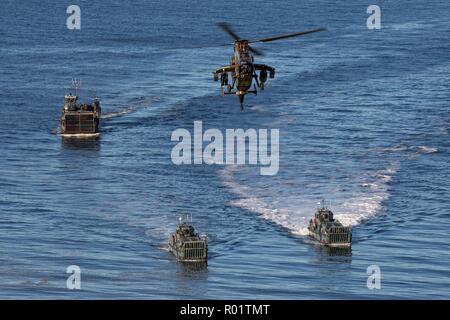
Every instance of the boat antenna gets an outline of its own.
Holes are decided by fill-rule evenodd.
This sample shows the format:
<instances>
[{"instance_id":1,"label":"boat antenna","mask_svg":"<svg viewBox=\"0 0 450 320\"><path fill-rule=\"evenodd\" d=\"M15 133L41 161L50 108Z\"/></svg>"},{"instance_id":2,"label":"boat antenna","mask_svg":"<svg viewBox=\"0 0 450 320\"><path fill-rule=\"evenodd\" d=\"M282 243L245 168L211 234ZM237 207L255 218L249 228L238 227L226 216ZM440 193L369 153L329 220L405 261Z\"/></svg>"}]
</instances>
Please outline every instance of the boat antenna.
<instances>
[{"instance_id":1,"label":"boat antenna","mask_svg":"<svg viewBox=\"0 0 450 320\"><path fill-rule=\"evenodd\" d=\"M320 205L320 209L327 209L327 203L325 199L323 197L320 202L318 204ZM331 201L329 201L329 205L331 208Z\"/></svg>"},{"instance_id":2,"label":"boat antenna","mask_svg":"<svg viewBox=\"0 0 450 320\"><path fill-rule=\"evenodd\" d=\"M75 90L75 96L78 96L78 90L80 89L81 85L81 79L73 78L72 79L72 86Z\"/></svg>"}]
</instances>

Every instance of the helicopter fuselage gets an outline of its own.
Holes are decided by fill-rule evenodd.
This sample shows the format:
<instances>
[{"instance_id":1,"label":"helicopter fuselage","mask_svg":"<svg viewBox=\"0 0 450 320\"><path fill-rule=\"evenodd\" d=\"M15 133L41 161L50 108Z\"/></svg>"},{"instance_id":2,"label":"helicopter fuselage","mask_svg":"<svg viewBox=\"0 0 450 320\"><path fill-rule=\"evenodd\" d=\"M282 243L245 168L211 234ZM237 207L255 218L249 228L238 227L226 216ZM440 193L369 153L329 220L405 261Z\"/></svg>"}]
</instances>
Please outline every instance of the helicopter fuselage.
<instances>
[{"instance_id":1,"label":"helicopter fuselage","mask_svg":"<svg viewBox=\"0 0 450 320\"><path fill-rule=\"evenodd\" d=\"M254 70L253 65L254 57L249 53L248 46L248 42L245 40L235 41L234 50L234 54L231 58L231 65L234 66L235 70L233 77L233 81L235 81L236 88L240 94L246 94L251 87L253 80Z\"/></svg>"},{"instance_id":2,"label":"helicopter fuselage","mask_svg":"<svg viewBox=\"0 0 450 320\"><path fill-rule=\"evenodd\" d=\"M249 49L248 40L237 40L234 44L234 53L230 60L230 65L221 67L213 72L215 81L218 81L220 75L222 94L234 94L238 95L242 110L243 107L244 97L247 93L252 93L257 94L257 87L263 90L265 81L267 80L267 71L271 72L269 77L274 78L275 69L269 66L261 64L254 64L254 58ZM228 84L228 74L230 74L232 79L232 84ZM254 78L256 82L253 90L251 90ZM227 91L222 90L226 85ZM260 71L259 77L256 71ZM234 92L233 89L237 89Z\"/></svg>"},{"instance_id":3,"label":"helicopter fuselage","mask_svg":"<svg viewBox=\"0 0 450 320\"><path fill-rule=\"evenodd\" d=\"M252 54L262 56L262 52L249 45L255 43L268 42L290 38L327 30L323 28L319 28L298 32L285 34L253 40L242 40L227 23L223 22L217 24L221 29L234 39L234 53L231 58L230 65L224 66L212 72L214 81L221 81L221 88L222 94L234 94L238 95L242 112L243 108L244 96L248 93L252 93L257 94L257 87L264 91L264 83L268 80L268 74L271 79L275 77L275 68L262 64L255 64L254 59ZM228 73L232 78L232 84L228 84ZM254 89L251 89L254 78L255 82ZM228 88L224 93L224 86ZM237 90L233 91L234 87Z\"/></svg>"}]
</instances>

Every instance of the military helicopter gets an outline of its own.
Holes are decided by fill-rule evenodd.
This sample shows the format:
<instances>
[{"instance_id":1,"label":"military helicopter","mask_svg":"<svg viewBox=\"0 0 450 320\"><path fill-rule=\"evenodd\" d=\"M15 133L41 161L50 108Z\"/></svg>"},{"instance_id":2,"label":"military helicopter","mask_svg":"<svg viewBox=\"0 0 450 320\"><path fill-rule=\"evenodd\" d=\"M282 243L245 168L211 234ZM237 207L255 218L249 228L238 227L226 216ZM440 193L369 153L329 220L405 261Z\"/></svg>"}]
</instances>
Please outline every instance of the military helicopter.
<instances>
[{"instance_id":1,"label":"military helicopter","mask_svg":"<svg viewBox=\"0 0 450 320\"><path fill-rule=\"evenodd\" d=\"M216 24L234 39L234 53L230 60L230 64L221 67L213 72L213 80L218 81L220 77L221 95L236 94L239 98L241 112L243 110L244 98L247 93L257 94L257 87L264 91L264 85L268 78L275 78L275 68L264 64L258 64L254 63L254 56L263 56L262 52L250 46L251 43L268 42L304 35L326 30L325 28L320 28L304 31L254 40L245 40L240 38L227 23L223 22ZM232 83L229 85L229 73L232 78ZM256 84L253 85L253 90L250 90L253 82L253 78ZM226 85L226 91L223 89ZM256 72L259 71L259 76Z\"/></svg>"}]
</instances>

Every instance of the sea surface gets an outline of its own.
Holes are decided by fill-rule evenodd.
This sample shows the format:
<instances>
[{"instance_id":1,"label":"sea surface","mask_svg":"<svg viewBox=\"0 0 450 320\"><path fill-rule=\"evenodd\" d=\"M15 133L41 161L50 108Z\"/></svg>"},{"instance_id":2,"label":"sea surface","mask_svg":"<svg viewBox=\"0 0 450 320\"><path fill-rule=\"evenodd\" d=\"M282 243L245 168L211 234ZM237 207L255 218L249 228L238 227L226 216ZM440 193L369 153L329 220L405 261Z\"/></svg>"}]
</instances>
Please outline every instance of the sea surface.
<instances>
[{"instance_id":1,"label":"sea surface","mask_svg":"<svg viewBox=\"0 0 450 320\"><path fill-rule=\"evenodd\" d=\"M450 299L450 139L450 2L442 0L420 1L363 1L339 2L323 0L245 1L80 1L0 1L0 298L51 299ZM277 176L261 176L259 165L173 165L171 133L180 127L193 132L194 121L203 121L203 129L280 129L280 166ZM215 24L221 21L229 22L243 38L253 39L324 26L328 31L288 40L254 45L267 54L255 61L276 67L276 79L269 79L264 92L246 96L244 112L240 112L237 97L221 97L218 83L213 82L211 71L228 62L232 51L231 40ZM83 79L77 96L88 103L97 94L103 107L102 134L98 140L66 140L57 134L63 96L71 91L71 78ZM322 249L305 236L306 227L321 198L329 200L337 218L354 228L352 251L338 252ZM167 237L176 227L179 214L192 214L195 227L210 238L208 267L191 267L178 263L167 249ZM380 5L382 30L369 30L366 25L368 4ZM66 29L67 8L72 3L81 7L81 30ZM71 264L81 267L81 290L67 290L67 269ZM367 268L376 264L381 270L381 289L369 289Z\"/></svg>"}]
</instances>

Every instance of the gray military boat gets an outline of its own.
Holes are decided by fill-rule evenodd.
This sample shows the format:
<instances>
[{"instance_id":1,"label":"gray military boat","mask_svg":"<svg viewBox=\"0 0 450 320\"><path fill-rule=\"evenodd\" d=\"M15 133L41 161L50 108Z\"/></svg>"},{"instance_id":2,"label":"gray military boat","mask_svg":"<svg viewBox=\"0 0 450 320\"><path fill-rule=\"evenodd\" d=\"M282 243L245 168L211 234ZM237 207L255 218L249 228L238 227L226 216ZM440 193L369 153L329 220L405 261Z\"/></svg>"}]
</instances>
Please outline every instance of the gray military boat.
<instances>
[{"instance_id":1,"label":"gray military boat","mask_svg":"<svg viewBox=\"0 0 450 320\"><path fill-rule=\"evenodd\" d=\"M188 262L203 263L207 262L208 249L207 238L206 236L202 236L197 233L194 228L189 222L184 222L180 217L179 223L175 232L170 236L169 241L169 249L180 262Z\"/></svg>"},{"instance_id":2,"label":"gray military boat","mask_svg":"<svg viewBox=\"0 0 450 320\"><path fill-rule=\"evenodd\" d=\"M334 247L351 247L352 241L352 234L351 227L344 226L337 220L333 218L333 213L329 207L327 207L324 200L321 200L321 205L317 210L314 217L310 221L308 227L309 236L325 246Z\"/></svg>"},{"instance_id":3,"label":"gray military boat","mask_svg":"<svg viewBox=\"0 0 450 320\"><path fill-rule=\"evenodd\" d=\"M60 120L60 132L63 137L96 137L100 135L99 129L101 113L100 102L95 96L91 104L77 104L77 94L73 95L71 93L64 96L64 103ZM80 85L80 81L73 81L73 85L77 91Z\"/></svg>"}]
</instances>

